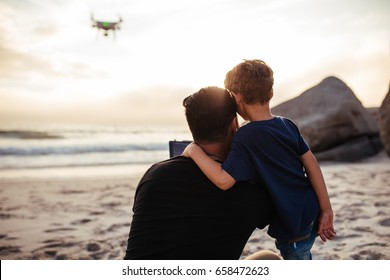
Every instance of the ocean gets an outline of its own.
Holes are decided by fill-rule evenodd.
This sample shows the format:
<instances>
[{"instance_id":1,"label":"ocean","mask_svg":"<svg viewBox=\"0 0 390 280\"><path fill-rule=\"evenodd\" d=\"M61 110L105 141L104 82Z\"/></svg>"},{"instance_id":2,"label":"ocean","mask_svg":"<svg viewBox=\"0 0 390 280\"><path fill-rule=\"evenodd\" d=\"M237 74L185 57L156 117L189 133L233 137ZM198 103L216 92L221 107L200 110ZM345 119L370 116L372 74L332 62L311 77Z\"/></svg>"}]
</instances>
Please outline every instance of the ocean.
<instances>
[{"instance_id":1,"label":"ocean","mask_svg":"<svg viewBox=\"0 0 390 280\"><path fill-rule=\"evenodd\" d=\"M109 166L151 164L169 158L169 148L168 141L173 140L192 140L188 127L117 126L49 125L39 126L0 126L0 171L5 170L74 167Z\"/></svg>"}]
</instances>

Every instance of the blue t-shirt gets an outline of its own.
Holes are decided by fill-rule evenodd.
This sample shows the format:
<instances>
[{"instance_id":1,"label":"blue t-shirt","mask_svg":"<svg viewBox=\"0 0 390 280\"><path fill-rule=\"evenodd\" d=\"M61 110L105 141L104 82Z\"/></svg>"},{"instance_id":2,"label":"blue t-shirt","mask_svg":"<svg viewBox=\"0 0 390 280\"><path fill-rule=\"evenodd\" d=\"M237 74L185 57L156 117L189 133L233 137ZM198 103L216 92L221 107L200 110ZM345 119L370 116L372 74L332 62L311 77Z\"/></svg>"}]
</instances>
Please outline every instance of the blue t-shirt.
<instances>
[{"instance_id":1,"label":"blue t-shirt","mask_svg":"<svg viewBox=\"0 0 390 280\"><path fill-rule=\"evenodd\" d=\"M301 157L310 148L301 135L298 128L291 120L281 117L275 117L270 120L251 122L239 129L234 139L226 161L222 164L222 168L227 172L237 181L244 181L253 180L261 185L265 185L272 198L278 213L271 222L267 233L274 238L288 240L305 236L310 232L312 222L319 216L319 204L315 193L305 173Z\"/></svg>"}]
</instances>

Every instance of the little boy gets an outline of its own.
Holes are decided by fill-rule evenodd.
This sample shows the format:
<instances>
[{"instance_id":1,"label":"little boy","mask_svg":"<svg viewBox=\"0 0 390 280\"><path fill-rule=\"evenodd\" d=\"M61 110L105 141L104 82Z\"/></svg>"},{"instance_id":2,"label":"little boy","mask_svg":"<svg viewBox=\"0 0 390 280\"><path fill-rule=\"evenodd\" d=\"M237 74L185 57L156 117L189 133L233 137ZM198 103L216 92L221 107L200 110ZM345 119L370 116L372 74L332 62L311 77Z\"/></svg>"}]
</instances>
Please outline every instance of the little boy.
<instances>
[{"instance_id":1,"label":"little boy","mask_svg":"<svg viewBox=\"0 0 390 280\"><path fill-rule=\"evenodd\" d=\"M289 119L272 115L269 102L273 95L273 71L266 63L260 60L245 60L226 74L225 87L235 98L237 105L237 110L243 119L251 121L248 124L239 128L236 135L227 158L222 165L209 158L200 147L193 143L186 148L183 154L192 158L209 179L222 190L230 189L236 181L247 181L262 182L267 188L272 198L278 213L272 220L267 233L276 239L275 243L284 259L312 259L311 250L318 233L324 242L333 239L336 233L333 227L333 213L323 176L316 159L294 123Z\"/></svg>"}]
</instances>

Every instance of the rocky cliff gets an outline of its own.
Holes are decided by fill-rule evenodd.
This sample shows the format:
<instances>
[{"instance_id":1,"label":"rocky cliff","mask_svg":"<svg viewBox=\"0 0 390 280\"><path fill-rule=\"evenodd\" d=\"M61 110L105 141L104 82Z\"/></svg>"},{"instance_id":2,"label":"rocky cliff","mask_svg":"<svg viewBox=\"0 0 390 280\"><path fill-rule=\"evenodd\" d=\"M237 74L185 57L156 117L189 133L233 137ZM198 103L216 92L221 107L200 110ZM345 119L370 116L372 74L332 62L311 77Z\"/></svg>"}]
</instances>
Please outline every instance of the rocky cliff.
<instances>
[{"instance_id":1,"label":"rocky cliff","mask_svg":"<svg viewBox=\"0 0 390 280\"><path fill-rule=\"evenodd\" d=\"M335 77L328 77L315 86L307 90L297 97L272 108L273 114L287 117L292 119L299 127L302 134L315 154L318 160L343 161L355 161L375 154L383 148L380 138L380 132L378 124L373 117L361 103L349 87L342 81Z\"/></svg>"}]
</instances>

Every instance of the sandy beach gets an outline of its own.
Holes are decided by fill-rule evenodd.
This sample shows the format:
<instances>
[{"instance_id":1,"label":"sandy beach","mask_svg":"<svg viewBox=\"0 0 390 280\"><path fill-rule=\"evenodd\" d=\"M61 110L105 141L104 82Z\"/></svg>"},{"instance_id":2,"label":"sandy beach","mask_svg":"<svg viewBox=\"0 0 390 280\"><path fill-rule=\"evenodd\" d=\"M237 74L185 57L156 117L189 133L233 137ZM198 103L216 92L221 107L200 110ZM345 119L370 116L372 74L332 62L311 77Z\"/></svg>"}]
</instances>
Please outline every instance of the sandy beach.
<instances>
[{"instance_id":1,"label":"sandy beach","mask_svg":"<svg viewBox=\"0 0 390 280\"><path fill-rule=\"evenodd\" d=\"M136 186L147 166L142 166L137 168L127 167L105 169L101 167L88 170L83 169L45 170L10 173L3 170L0 174L0 259L123 259L132 213L131 209ZM336 240L323 243L319 238L313 248L313 259L334 259L338 260L351 259L390 259L390 160L383 152L373 157L356 163L321 163L335 215ZM255 230L243 251L242 258L260 249L276 250L273 240L267 235L265 230Z\"/></svg>"}]
</instances>

